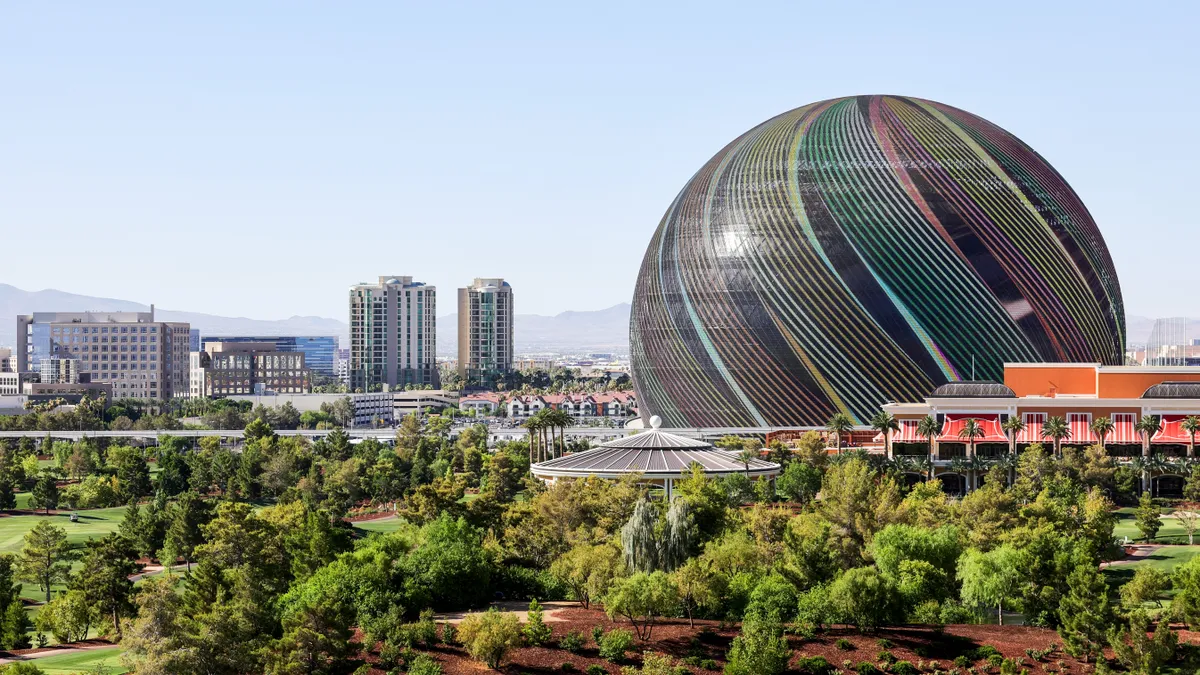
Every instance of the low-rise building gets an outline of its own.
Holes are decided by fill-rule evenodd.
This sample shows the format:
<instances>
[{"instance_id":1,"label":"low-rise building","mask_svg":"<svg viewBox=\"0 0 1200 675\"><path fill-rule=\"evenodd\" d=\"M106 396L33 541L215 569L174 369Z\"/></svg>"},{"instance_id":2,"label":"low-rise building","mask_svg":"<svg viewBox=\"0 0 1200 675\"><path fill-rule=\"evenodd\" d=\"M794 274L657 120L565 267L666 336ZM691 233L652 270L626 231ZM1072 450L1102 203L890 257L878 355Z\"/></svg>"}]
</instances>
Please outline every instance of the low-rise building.
<instances>
[{"instance_id":1,"label":"low-rise building","mask_svg":"<svg viewBox=\"0 0 1200 675\"><path fill-rule=\"evenodd\" d=\"M241 342L233 343L207 342L205 350L195 354L191 361L192 376L199 378L202 384L196 393L203 397L216 398L236 394L259 394L275 392L289 394L311 392L311 371L305 367L305 354L301 352L278 352L273 344Z\"/></svg>"},{"instance_id":2,"label":"low-rise building","mask_svg":"<svg viewBox=\"0 0 1200 675\"><path fill-rule=\"evenodd\" d=\"M4 347L0 347L0 373L7 372L16 372L16 359L13 355L11 348Z\"/></svg>"},{"instance_id":3,"label":"low-rise building","mask_svg":"<svg viewBox=\"0 0 1200 675\"><path fill-rule=\"evenodd\" d=\"M35 372L0 372L0 395L7 396L19 396L24 394L24 388L26 383L37 382L39 378L39 374Z\"/></svg>"}]
</instances>

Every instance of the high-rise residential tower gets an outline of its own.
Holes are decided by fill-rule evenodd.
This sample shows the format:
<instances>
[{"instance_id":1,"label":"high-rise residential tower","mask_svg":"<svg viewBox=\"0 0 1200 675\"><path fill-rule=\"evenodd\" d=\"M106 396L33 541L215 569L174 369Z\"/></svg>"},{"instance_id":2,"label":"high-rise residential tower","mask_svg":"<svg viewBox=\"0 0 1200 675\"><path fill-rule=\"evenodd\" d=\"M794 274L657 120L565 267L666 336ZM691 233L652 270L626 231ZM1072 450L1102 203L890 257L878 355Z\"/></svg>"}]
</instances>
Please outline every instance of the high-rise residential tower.
<instances>
[{"instance_id":1,"label":"high-rise residential tower","mask_svg":"<svg viewBox=\"0 0 1200 675\"><path fill-rule=\"evenodd\" d=\"M511 286L501 278L476 278L470 287L458 289L458 371L461 377L473 382L479 382L492 376L509 372L512 368L514 343L514 326L513 295Z\"/></svg>"},{"instance_id":2,"label":"high-rise residential tower","mask_svg":"<svg viewBox=\"0 0 1200 675\"><path fill-rule=\"evenodd\" d=\"M377 284L360 283L351 287L349 293L350 325L350 386L353 391L379 391L386 385L390 390L408 385L439 385L436 357L436 289L406 276L380 276Z\"/></svg>"},{"instance_id":3,"label":"high-rise residential tower","mask_svg":"<svg viewBox=\"0 0 1200 675\"><path fill-rule=\"evenodd\" d=\"M155 321L153 305L150 312L43 312L17 316L17 372L43 371L43 360L48 370L79 381L112 383L112 398L135 398L162 400L189 396L189 323ZM64 368L63 362L76 361Z\"/></svg>"}]
</instances>

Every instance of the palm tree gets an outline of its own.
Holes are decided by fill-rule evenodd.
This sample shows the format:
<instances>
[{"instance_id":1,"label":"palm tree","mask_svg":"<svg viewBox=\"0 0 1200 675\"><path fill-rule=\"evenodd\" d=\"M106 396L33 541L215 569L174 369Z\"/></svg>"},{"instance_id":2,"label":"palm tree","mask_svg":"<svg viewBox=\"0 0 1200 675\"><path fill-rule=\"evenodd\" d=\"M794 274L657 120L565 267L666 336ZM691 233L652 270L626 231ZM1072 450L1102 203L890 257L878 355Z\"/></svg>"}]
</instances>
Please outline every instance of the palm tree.
<instances>
[{"instance_id":1,"label":"palm tree","mask_svg":"<svg viewBox=\"0 0 1200 675\"><path fill-rule=\"evenodd\" d=\"M1185 418L1180 425L1181 429L1189 434L1189 444L1187 454L1189 458L1194 456L1196 432L1200 431L1200 417L1192 415Z\"/></svg>"},{"instance_id":2,"label":"palm tree","mask_svg":"<svg viewBox=\"0 0 1200 675\"><path fill-rule=\"evenodd\" d=\"M542 421L537 415L533 415L521 425L526 428L529 434L530 463L535 463L535 451L539 446L538 442Z\"/></svg>"},{"instance_id":3,"label":"palm tree","mask_svg":"<svg viewBox=\"0 0 1200 675\"><path fill-rule=\"evenodd\" d=\"M870 421L872 428L880 432L883 436L885 448L885 456L891 459L892 455L890 438L890 433L894 431L898 432L901 429L899 423L893 415L881 409Z\"/></svg>"},{"instance_id":4,"label":"palm tree","mask_svg":"<svg viewBox=\"0 0 1200 675\"><path fill-rule=\"evenodd\" d=\"M967 440L968 446L968 462L975 456L975 439L984 436L985 432L983 428L975 418L968 418L959 433L959 437ZM969 466L970 476L968 491L974 488L975 478L973 466Z\"/></svg>"},{"instance_id":5,"label":"palm tree","mask_svg":"<svg viewBox=\"0 0 1200 675\"><path fill-rule=\"evenodd\" d=\"M970 464L966 457L956 456L951 458L949 468L951 472L963 478L962 484L964 485L964 495L967 490L966 479Z\"/></svg>"},{"instance_id":6,"label":"palm tree","mask_svg":"<svg viewBox=\"0 0 1200 675\"><path fill-rule=\"evenodd\" d=\"M934 477L933 458L933 442L935 437L940 433L941 427L937 422L936 418L930 415L927 415L919 421L916 430L918 435L927 439L927 464L929 468L929 477L932 481Z\"/></svg>"},{"instance_id":7,"label":"palm tree","mask_svg":"<svg viewBox=\"0 0 1200 675\"><path fill-rule=\"evenodd\" d=\"M1099 439L1101 448L1106 451L1106 441L1107 437L1116 426L1111 417L1106 416L1094 419L1091 423L1090 427L1093 433L1095 433Z\"/></svg>"},{"instance_id":8,"label":"palm tree","mask_svg":"<svg viewBox=\"0 0 1200 675\"><path fill-rule=\"evenodd\" d=\"M853 429L854 423L851 417L845 413L839 412L832 415L827 424L827 430L831 433L835 435L835 443L838 456L842 451L842 434L847 433Z\"/></svg>"},{"instance_id":9,"label":"palm tree","mask_svg":"<svg viewBox=\"0 0 1200 675\"><path fill-rule=\"evenodd\" d=\"M1144 415L1135 423L1135 430L1142 436L1143 448L1143 458L1150 458L1150 446L1152 437L1161 430L1161 423L1159 419L1153 416L1148 415ZM1148 478L1148 467L1143 467L1142 476L1142 490L1145 491L1149 488L1147 484Z\"/></svg>"},{"instance_id":10,"label":"palm tree","mask_svg":"<svg viewBox=\"0 0 1200 675\"><path fill-rule=\"evenodd\" d=\"M1015 473L1016 457L1017 453L1016 448L1018 435L1026 429L1026 425L1022 417L1015 415L1011 415L1002 425L1002 429L1005 431L1009 438L1010 449L1009 456L1011 460L1005 464L1010 473L1008 480L1010 485L1015 481Z\"/></svg>"},{"instance_id":11,"label":"palm tree","mask_svg":"<svg viewBox=\"0 0 1200 675\"><path fill-rule=\"evenodd\" d=\"M1049 438L1052 440L1056 459L1061 459L1061 441L1066 438L1070 438L1070 426L1062 416L1051 416L1044 422L1041 434L1043 438Z\"/></svg>"},{"instance_id":12,"label":"palm tree","mask_svg":"<svg viewBox=\"0 0 1200 675\"><path fill-rule=\"evenodd\" d=\"M558 449L557 456L562 456L565 451L565 428L573 424L574 419L571 415L560 409L554 409L545 411L545 419L550 425L552 440L555 429L558 433Z\"/></svg>"},{"instance_id":13,"label":"palm tree","mask_svg":"<svg viewBox=\"0 0 1200 675\"><path fill-rule=\"evenodd\" d=\"M1006 471L1008 483L1010 487L1015 481L1015 468L1017 463L1015 454L1007 454L994 460L993 464L999 466Z\"/></svg>"},{"instance_id":14,"label":"palm tree","mask_svg":"<svg viewBox=\"0 0 1200 675\"><path fill-rule=\"evenodd\" d=\"M1173 467L1172 463L1165 458L1162 453L1155 453L1145 460L1143 464L1146 471L1151 476L1149 484L1152 498L1155 492L1154 488L1153 477L1156 473L1161 475L1170 471Z\"/></svg>"}]
</instances>

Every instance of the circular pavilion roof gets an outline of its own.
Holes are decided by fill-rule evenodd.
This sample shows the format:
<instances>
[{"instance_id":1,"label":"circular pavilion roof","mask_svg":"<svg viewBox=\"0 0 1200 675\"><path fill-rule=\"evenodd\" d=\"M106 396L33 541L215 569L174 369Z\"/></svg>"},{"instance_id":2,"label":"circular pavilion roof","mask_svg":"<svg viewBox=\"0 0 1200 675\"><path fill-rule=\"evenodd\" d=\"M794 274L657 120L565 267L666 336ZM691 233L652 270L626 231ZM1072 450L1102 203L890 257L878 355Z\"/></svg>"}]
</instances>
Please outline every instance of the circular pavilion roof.
<instances>
[{"instance_id":1,"label":"circular pavilion roof","mask_svg":"<svg viewBox=\"0 0 1200 675\"><path fill-rule=\"evenodd\" d=\"M737 473L744 473L750 476L773 476L780 472L780 464L757 459L750 460L748 467L737 453L716 448L707 442L662 431L659 427L661 420L656 416L651 419L652 429L626 437L606 442L591 450L571 454L534 464L530 470L537 477L585 477L591 475L602 477L616 477L635 473L657 478L678 476L693 464L699 464L707 474L722 475Z\"/></svg>"},{"instance_id":2,"label":"circular pavilion roof","mask_svg":"<svg viewBox=\"0 0 1200 675\"><path fill-rule=\"evenodd\" d=\"M1200 398L1200 382L1176 381L1168 381L1153 385L1146 389L1140 398L1147 399L1185 399Z\"/></svg>"}]
</instances>

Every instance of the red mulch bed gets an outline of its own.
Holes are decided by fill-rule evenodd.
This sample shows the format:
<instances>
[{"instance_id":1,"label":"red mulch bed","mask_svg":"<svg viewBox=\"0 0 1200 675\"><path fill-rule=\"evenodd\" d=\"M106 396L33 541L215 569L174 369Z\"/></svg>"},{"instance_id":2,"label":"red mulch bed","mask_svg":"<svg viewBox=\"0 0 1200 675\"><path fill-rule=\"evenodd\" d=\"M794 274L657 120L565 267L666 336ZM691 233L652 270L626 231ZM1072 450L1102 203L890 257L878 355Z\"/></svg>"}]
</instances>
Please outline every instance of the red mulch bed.
<instances>
[{"instance_id":1,"label":"red mulch bed","mask_svg":"<svg viewBox=\"0 0 1200 675\"><path fill-rule=\"evenodd\" d=\"M940 633L926 627L901 627L880 630L877 634L862 635L847 629L835 629L810 640L789 635L789 644L794 651L792 665L801 657L822 655L835 667L842 670L845 659L857 664L862 661L877 662L881 648L877 641L884 637L893 643L888 650L898 659L918 664L924 660L927 672L932 672L931 661L939 661L937 667L944 671L953 667L952 660L965 651L985 644L993 646L1006 657L1022 657L1032 675L1057 671L1060 660L1068 665L1068 673L1079 674L1091 672L1092 668L1058 650L1039 663L1030 663L1024 652L1027 648L1044 649L1052 643L1062 644L1055 631L1024 626L952 625ZM617 627L631 629L627 622L612 623L601 610L576 608L555 612L563 621L548 622L555 640L573 629L585 635L585 648L577 655L553 647L522 648L510 653L499 671L507 675L562 673L561 664L570 662L580 674L591 664L601 665L608 673L619 674L620 666L600 659L590 633L593 626L600 625L607 631ZM642 650L656 651L681 659L693 652L691 637L702 636L698 651L702 659L714 659L718 664L718 671L706 671L691 665L687 668L698 675L720 672L725 664L725 655L738 631L734 628L721 629L718 622L697 620L693 629L683 619L671 619L655 626L650 642L638 642L625 665L640 664ZM447 675L465 675L486 672L486 667L470 658L463 649L440 646L425 651L442 665ZM841 638L849 641L855 648L847 650L838 649L834 643ZM1180 641L1190 640L1194 635L1183 632ZM711 628L711 633L700 636L703 627ZM997 668L985 668L981 672L999 672ZM372 675L380 675L386 671L375 668ZM370 659L373 663L378 657L373 654Z\"/></svg>"},{"instance_id":2,"label":"red mulch bed","mask_svg":"<svg viewBox=\"0 0 1200 675\"><path fill-rule=\"evenodd\" d=\"M53 652L65 649L92 647L105 647L115 645L111 642L103 639L92 639L71 643L67 643L44 648L35 648L12 650L0 650L0 654L10 656L22 656L36 653L49 652Z\"/></svg>"}]
</instances>

